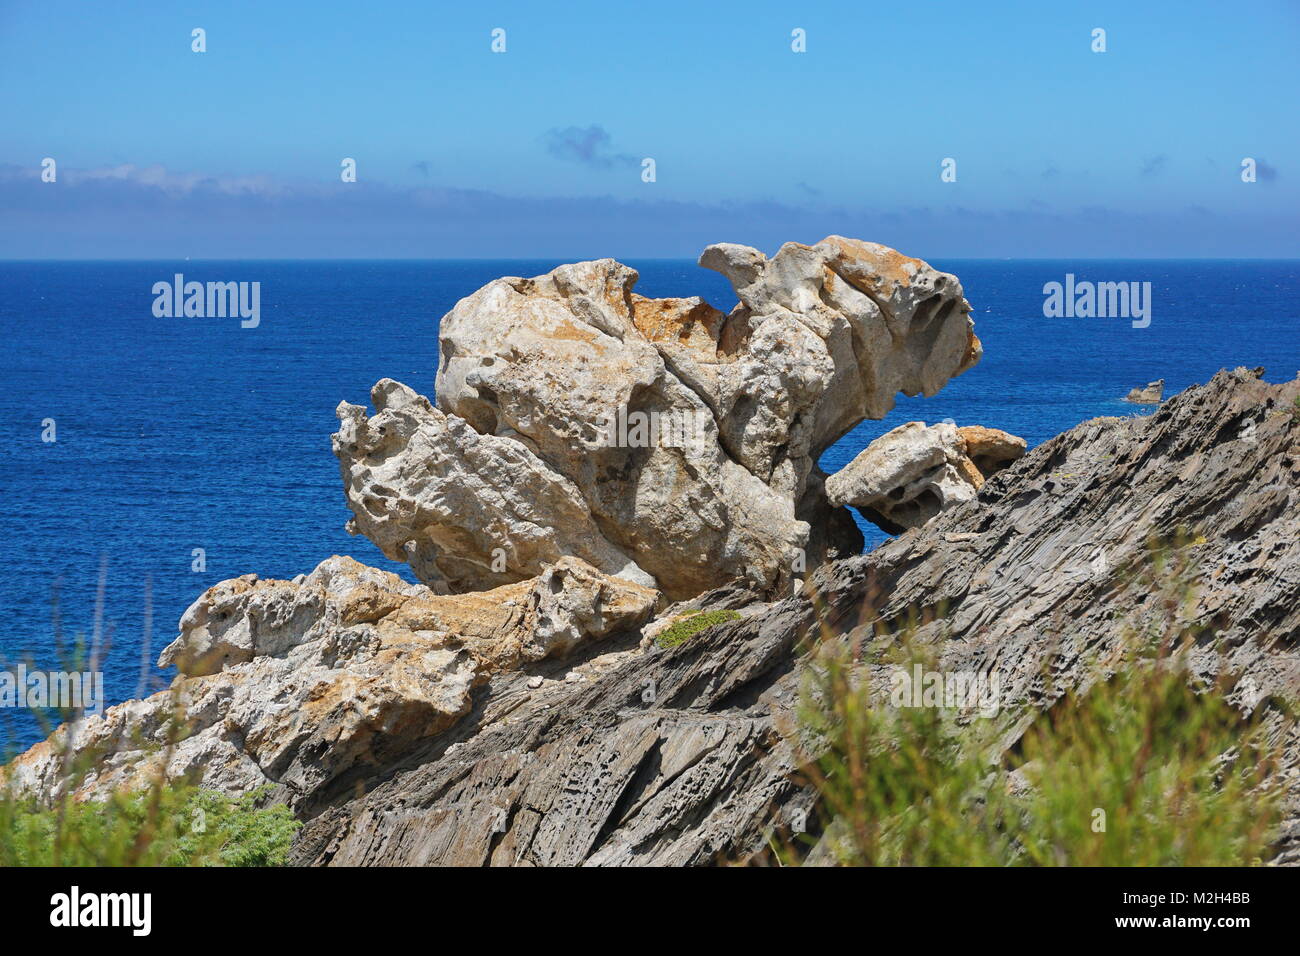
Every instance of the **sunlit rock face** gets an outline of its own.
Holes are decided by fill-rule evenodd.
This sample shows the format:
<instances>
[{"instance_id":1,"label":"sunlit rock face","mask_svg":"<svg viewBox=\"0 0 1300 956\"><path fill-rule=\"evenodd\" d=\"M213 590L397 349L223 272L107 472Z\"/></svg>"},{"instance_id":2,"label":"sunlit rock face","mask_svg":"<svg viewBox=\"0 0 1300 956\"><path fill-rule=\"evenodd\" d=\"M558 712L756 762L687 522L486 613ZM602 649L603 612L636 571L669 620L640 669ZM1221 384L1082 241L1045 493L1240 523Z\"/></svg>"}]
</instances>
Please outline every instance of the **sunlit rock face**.
<instances>
[{"instance_id":1,"label":"sunlit rock face","mask_svg":"<svg viewBox=\"0 0 1300 956\"><path fill-rule=\"evenodd\" d=\"M973 499L988 477L1024 454L1027 442L1000 430L977 426L960 428L947 422L927 427L923 422L909 422L881 436L826 482L827 496L833 506L851 505L883 530L895 534L924 524L941 512Z\"/></svg>"},{"instance_id":2,"label":"sunlit rock face","mask_svg":"<svg viewBox=\"0 0 1300 956\"><path fill-rule=\"evenodd\" d=\"M893 671L901 655L924 655L940 673L997 673L1001 708L972 727L994 766L1020 750L1025 731L1069 694L1085 694L1097 677L1096 665L1142 666L1130 652L1132 636L1201 635L1188 649L1197 692L1227 685L1230 702L1280 748L1277 779L1286 791L1275 863L1300 866L1300 742L1293 717L1300 688L1300 425L1300 379L1275 386L1240 368L1169 398L1158 415L1092 419L1038 446L985 481L977 497L864 554L823 566L809 577L807 593L769 603L731 587L710 592L675 611L736 609L742 617L705 630L667 652L650 648L582 682L553 681L530 691L517 674L494 677L495 708L443 758L400 767L361 795L308 820L295 844L292 862L306 865L692 865L772 862L773 834L814 813L820 795L808 781L806 740L793 733L808 702L806 662L809 633L858 660L861 674ZM833 831L829 829L809 859L835 860Z\"/></svg>"},{"instance_id":3,"label":"sunlit rock face","mask_svg":"<svg viewBox=\"0 0 1300 956\"><path fill-rule=\"evenodd\" d=\"M250 574L213 585L183 614L178 638L161 653L159 667L175 666L180 673L170 689L141 700L129 701L59 730L6 767L5 782L21 795L46 802L69 790L84 798L145 786L157 778L192 781L233 795L272 782L295 807L321 799L345 777L370 773L377 765L448 730L471 711L474 691L495 675L575 652L618 632L636 628L651 615L659 594L649 588L605 575L578 559L565 557L535 578L472 594L442 595L346 557L334 556L294 581L264 580Z\"/></svg>"},{"instance_id":4,"label":"sunlit rock face","mask_svg":"<svg viewBox=\"0 0 1300 956\"><path fill-rule=\"evenodd\" d=\"M722 243L705 249L699 264L728 276L740 302L726 315L698 298L649 299L632 292L638 273L611 259L565 265L539 278L499 278L462 300L442 319L435 406L405 387L385 379L372 393L376 414L344 403L333 447L340 460L354 532L364 534L435 589L460 591L523 579L562 555L577 555L604 572L655 587L676 601L740 579L761 593L780 594L829 557L860 551L862 538L846 513L827 502L816 460L825 449L863 419L883 417L898 394L932 394L979 359L980 347L958 279L882 246L833 236L813 246L788 243L771 259L748 247Z\"/></svg>"}]
</instances>

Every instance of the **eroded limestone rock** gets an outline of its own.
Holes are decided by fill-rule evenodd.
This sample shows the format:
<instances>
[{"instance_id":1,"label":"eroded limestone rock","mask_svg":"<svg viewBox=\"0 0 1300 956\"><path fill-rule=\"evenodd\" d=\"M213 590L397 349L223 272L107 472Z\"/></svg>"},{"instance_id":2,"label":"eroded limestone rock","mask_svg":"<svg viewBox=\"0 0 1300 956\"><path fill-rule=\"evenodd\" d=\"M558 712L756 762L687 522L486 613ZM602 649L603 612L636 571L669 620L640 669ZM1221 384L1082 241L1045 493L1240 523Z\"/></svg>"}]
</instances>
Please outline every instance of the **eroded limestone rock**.
<instances>
[{"instance_id":1,"label":"eroded limestone rock","mask_svg":"<svg viewBox=\"0 0 1300 956\"><path fill-rule=\"evenodd\" d=\"M893 408L897 393L929 396L977 362L982 352L959 279L879 244L832 236L813 246L787 242L771 260L752 248L726 243L709 246L699 263L728 277L740 301L722 333L722 344L734 367L721 373L716 400L721 432L731 454L778 487L802 491L802 480L819 454L864 419L881 419Z\"/></svg>"},{"instance_id":2,"label":"eroded limestone rock","mask_svg":"<svg viewBox=\"0 0 1300 956\"><path fill-rule=\"evenodd\" d=\"M536 578L469 595L441 596L387 573L336 555L296 582L245 577L222 582L206 591L182 617L180 636L161 654L159 666L177 665L180 675L169 690L110 708L103 714L63 728L13 762L8 773L18 792L49 800L65 786L64 746L90 763L76 790L82 797L149 783L159 771L168 779L192 778L207 787L238 794L266 782L281 784L283 797L296 805L449 729L472 708L472 691L496 673L567 654L582 644L636 628L650 615L658 596L653 590L603 574L575 557L561 559ZM177 722L186 729L183 738L169 746L169 731Z\"/></svg>"},{"instance_id":3,"label":"eroded limestone rock","mask_svg":"<svg viewBox=\"0 0 1300 956\"><path fill-rule=\"evenodd\" d=\"M980 426L957 427L946 422L927 427L923 422L909 422L879 437L849 463L826 481L826 495L832 506L851 505L884 530L894 534L922 525L941 512L973 499L987 477L1025 453L1026 441L1001 431Z\"/></svg>"},{"instance_id":4,"label":"eroded limestone rock","mask_svg":"<svg viewBox=\"0 0 1300 956\"><path fill-rule=\"evenodd\" d=\"M334 454L339 458L348 502L354 513L347 530L367 536L392 560L407 561L421 580L439 592L479 590L529 578L565 556L577 556L599 570L651 587L655 581L604 536L575 485L540 459L526 442L478 432L458 416L445 414L406 386L386 378L372 388L373 417L360 406L343 403L337 408L342 427L333 437Z\"/></svg>"},{"instance_id":5,"label":"eroded limestone rock","mask_svg":"<svg viewBox=\"0 0 1300 956\"><path fill-rule=\"evenodd\" d=\"M408 560L423 582L455 591L526 577L559 554L578 554L601 570L652 584L677 601L738 579L765 593L779 594L829 557L860 550L860 536L846 515L827 504L815 462L826 448L865 417L882 417L897 394L932 394L979 359L980 348L958 280L882 246L833 236L814 246L787 244L771 260L747 246L710 245L699 261L729 277L741 302L727 316L697 298L652 300L633 293L637 272L611 259L562 266L542 277L498 279L459 302L441 322L436 409L411 391L386 380L376 387L373 419L357 406L340 405L343 427L335 438L355 530L372 538L394 559ZM506 570L492 570L495 549L506 551ZM470 477L472 471L504 478L485 482Z\"/></svg>"},{"instance_id":6,"label":"eroded limestone rock","mask_svg":"<svg viewBox=\"0 0 1300 956\"><path fill-rule=\"evenodd\" d=\"M1028 445L1024 439L998 429L976 425L958 427L957 431L965 446L965 453L985 480L990 476L1023 456Z\"/></svg>"}]
</instances>

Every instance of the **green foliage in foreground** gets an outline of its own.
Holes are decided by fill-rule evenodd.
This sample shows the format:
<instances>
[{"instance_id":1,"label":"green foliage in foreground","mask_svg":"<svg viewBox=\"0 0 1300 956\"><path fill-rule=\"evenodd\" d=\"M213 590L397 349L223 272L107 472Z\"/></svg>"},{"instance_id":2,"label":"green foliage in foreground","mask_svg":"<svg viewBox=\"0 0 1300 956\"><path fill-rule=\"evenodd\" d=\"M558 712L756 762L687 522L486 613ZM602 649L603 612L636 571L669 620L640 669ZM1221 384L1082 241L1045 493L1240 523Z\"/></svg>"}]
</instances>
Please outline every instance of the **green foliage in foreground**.
<instances>
[{"instance_id":1,"label":"green foliage in foreground","mask_svg":"<svg viewBox=\"0 0 1300 956\"><path fill-rule=\"evenodd\" d=\"M832 706L809 717L830 746L811 772L832 820L831 845L839 862L856 865L1080 865L1194 866L1245 865L1266 857L1279 820L1279 793L1268 778L1274 761L1257 732L1214 692L1195 692L1181 668L1154 660L1083 693L1066 697L1032 725L1015 753L995 765L936 707L875 707L841 662L822 662L820 680Z\"/></svg>"},{"instance_id":2,"label":"green foliage in foreground","mask_svg":"<svg viewBox=\"0 0 1300 956\"><path fill-rule=\"evenodd\" d=\"M659 647L666 649L678 646L693 636L712 626L728 621L738 619L741 615L733 610L713 610L709 611L696 611L678 618L655 639Z\"/></svg>"},{"instance_id":3,"label":"green foliage in foreground","mask_svg":"<svg viewBox=\"0 0 1300 956\"><path fill-rule=\"evenodd\" d=\"M1263 719L1246 719L1224 699L1234 680L1209 685L1190 671L1191 632L1177 625L1160 638L1126 636L1119 659L1090 662L1089 689L1053 692L1054 705L1036 716L1023 708L1000 719L958 721L955 711L933 706L893 706L854 651L828 640L807 659L799 732L809 759L804 770L817 789L829 860L849 865L1018 865L1195 866L1252 865L1270 859L1280 820L1279 749L1267 740ZM903 640L895 645L898 666L939 670L934 658ZM1004 754L994 738L1030 721L1018 744ZM1281 702L1269 701L1273 720L1291 720ZM1051 661L1044 669L1043 686L1053 687ZM777 855L794 861L800 854L789 847Z\"/></svg>"},{"instance_id":4,"label":"green foliage in foreground","mask_svg":"<svg viewBox=\"0 0 1300 956\"><path fill-rule=\"evenodd\" d=\"M0 866L283 866L294 833L300 825L285 806L258 807L268 788L260 788L235 799L215 792L182 787L155 787L143 791L115 795L103 801L76 802L68 798L52 808L40 808L29 802L0 797Z\"/></svg>"}]
</instances>

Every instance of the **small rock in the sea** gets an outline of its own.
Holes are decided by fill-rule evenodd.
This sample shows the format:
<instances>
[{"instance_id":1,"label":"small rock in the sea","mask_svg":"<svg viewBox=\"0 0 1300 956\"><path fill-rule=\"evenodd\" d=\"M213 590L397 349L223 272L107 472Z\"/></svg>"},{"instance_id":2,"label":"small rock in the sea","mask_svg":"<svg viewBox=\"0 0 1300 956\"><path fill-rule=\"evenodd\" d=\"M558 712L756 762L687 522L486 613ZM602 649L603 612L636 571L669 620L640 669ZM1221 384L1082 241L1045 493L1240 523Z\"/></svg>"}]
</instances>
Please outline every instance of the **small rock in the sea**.
<instances>
[{"instance_id":1,"label":"small rock in the sea","mask_svg":"<svg viewBox=\"0 0 1300 956\"><path fill-rule=\"evenodd\" d=\"M1125 401L1140 404L1158 404L1163 400L1164 378L1148 383L1145 387L1132 389L1125 398Z\"/></svg>"}]
</instances>

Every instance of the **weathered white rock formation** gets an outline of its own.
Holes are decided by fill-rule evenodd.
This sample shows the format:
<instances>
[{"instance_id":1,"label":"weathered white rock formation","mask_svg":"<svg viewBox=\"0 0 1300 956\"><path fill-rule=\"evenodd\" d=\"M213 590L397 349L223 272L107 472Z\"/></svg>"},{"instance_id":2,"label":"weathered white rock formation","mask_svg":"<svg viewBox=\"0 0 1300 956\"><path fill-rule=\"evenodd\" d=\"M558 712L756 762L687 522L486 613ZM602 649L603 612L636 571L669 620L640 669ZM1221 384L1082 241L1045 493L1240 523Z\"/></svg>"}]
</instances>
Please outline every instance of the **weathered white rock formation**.
<instances>
[{"instance_id":1,"label":"weathered white rock formation","mask_svg":"<svg viewBox=\"0 0 1300 956\"><path fill-rule=\"evenodd\" d=\"M393 380L384 379L372 388L373 417L360 406L341 403L337 411L342 424L333 438L334 451L341 461L347 497L356 512L348 530L364 532L390 559L408 562L418 577L440 593L485 589L524 579L566 556L577 556L603 572L652 586L655 581L605 538L575 485L549 467L522 441L478 432L463 419L434 408L427 399Z\"/></svg>"},{"instance_id":2,"label":"weathered white rock formation","mask_svg":"<svg viewBox=\"0 0 1300 956\"><path fill-rule=\"evenodd\" d=\"M461 301L442 321L436 407L388 379L375 386L375 416L354 405L340 405L341 429L335 437L354 533L364 534L436 590L460 591L527 578L563 555L578 555L603 571L657 587L675 601L739 579L763 593L777 593L829 555L857 550L861 541L846 514L827 505L816 463L822 451L864 418L883 418L899 393L931 395L979 359L980 347L958 279L882 246L832 236L814 246L787 244L770 260L752 248L724 243L706 248L699 263L727 275L741 301L727 316L696 298L651 300L633 293L637 272L611 259L562 266L542 277L498 279Z\"/></svg>"},{"instance_id":3,"label":"weathered white rock formation","mask_svg":"<svg viewBox=\"0 0 1300 956\"><path fill-rule=\"evenodd\" d=\"M206 591L182 617L180 636L160 655L159 666L177 665L180 674L169 690L112 707L101 717L86 717L73 729L66 725L14 761L6 772L17 792L50 800L71 782L81 796L146 785L161 771L168 780L192 779L209 788L237 794L267 782L283 783L294 802L311 797L349 773L359 773L449 728L472 709L471 692L496 673L567 653L578 645L638 627L650 614L658 595L650 589L605 575L576 558L561 559L536 578L476 594L444 596L337 555L296 581L260 580L253 574L222 582ZM69 745L86 775L70 778L63 757ZM172 727L184 727L183 738L168 745Z\"/></svg>"},{"instance_id":4,"label":"weathered white rock formation","mask_svg":"<svg viewBox=\"0 0 1300 956\"><path fill-rule=\"evenodd\" d=\"M1008 433L980 426L959 427L945 423L927 426L922 422L909 422L882 435L826 482L826 495L833 506L851 505L884 530L895 534L924 524L940 512L973 499L987 477L1024 454L1027 442Z\"/></svg>"}]
</instances>

